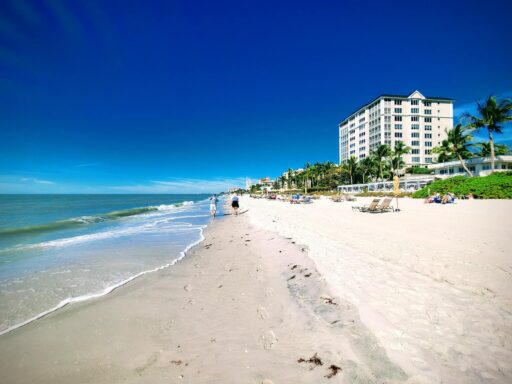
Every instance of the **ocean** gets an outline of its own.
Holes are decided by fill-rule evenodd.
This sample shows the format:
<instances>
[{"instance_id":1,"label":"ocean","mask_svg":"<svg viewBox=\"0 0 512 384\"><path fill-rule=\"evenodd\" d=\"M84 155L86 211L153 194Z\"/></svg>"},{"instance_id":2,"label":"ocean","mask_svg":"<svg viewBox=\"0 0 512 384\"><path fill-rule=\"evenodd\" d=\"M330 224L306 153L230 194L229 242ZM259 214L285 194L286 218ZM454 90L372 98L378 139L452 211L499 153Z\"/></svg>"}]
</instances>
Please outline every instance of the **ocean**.
<instances>
[{"instance_id":1,"label":"ocean","mask_svg":"<svg viewBox=\"0 0 512 384\"><path fill-rule=\"evenodd\" d=\"M203 239L202 231L210 220L208 195L169 195L0 195L0 334L6 333L71 303L101 296L141 275L171 266L184 256L188 249Z\"/></svg>"}]
</instances>

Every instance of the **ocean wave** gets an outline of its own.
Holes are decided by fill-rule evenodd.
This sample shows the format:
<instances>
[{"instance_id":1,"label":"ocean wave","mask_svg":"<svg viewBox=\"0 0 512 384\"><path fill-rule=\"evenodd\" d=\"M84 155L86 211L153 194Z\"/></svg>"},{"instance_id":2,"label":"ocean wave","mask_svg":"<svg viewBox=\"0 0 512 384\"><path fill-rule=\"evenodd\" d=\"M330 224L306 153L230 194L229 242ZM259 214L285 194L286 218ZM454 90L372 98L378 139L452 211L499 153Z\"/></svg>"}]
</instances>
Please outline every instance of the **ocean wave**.
<instances>
[{"instance_id":1,"label":"ocean wave","mask_svg":"<svg viewBox=\"0 0 512 384\"><path fill-rule=\"evenodd\" d=\"M125 228L123 229L106 231L95 233L64 238L31 244L22 245L14 248L18 251L39 248L54 248L75 245L81 243L92 241L104 240L113 238L133 235L152 232L165 233L174 233L204 228L199 225L194 225L190 223L182 222L184 223L175 223L170 227L159 227L154 225L154 223L149 223L141 226ZM13 248L10 249L12 252Z\"/></svg>"},{"instance_id":2,"label":"ocean wave","mask_svg":"<svg viewBox=\"0 0 512 384\"><path fill-rule=\"evenodd\" d=\"M182 203L168 205L152 206L113 211L105 214L86 216L82 216L65 220L56 221L44 224L32 226L9 228L0 230L0 238L4 236L29 235L30 234L48 232L94 224L110 220L114 220L127 217L145 214L158 211L168 211L181 205L190 205L194 203L186 201Z\"/></svg>"}]
</instances>

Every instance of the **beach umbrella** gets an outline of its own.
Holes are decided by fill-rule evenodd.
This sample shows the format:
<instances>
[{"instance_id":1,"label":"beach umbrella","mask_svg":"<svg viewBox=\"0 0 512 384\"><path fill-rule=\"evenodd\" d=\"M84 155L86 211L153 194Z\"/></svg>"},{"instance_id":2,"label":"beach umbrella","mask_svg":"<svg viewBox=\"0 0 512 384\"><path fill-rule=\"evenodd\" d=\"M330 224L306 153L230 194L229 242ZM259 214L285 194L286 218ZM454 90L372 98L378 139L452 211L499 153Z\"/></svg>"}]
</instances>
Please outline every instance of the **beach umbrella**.
<instances>
[{"instance_id":1,"label":"beach umbrella","mask_svg":"<svg viewBox=\"0 0 512 384\"><path fill-rule=\"evenodd\" d=\"M393 192L396 198L396 203L397 207L396 209L398 212L398 196L400 193L400 189L399 178L396 174L393 178Z\"/></svg>"}]
</instances>

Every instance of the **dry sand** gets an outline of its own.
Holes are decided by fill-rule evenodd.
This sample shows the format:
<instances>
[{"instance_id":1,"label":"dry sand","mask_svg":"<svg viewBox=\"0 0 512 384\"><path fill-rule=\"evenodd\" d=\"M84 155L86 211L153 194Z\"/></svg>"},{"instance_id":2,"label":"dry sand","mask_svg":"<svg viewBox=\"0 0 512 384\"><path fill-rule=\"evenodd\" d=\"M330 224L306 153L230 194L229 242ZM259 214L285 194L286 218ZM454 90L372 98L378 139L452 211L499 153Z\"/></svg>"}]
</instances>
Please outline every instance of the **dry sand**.
<instances>
[{"instance_id":1,"label":"dry sand","mask_svg":"<svg viewBox=\"0 0 512 384\"><path fill-rule=\"evenodd\" d=\"M359 319L357 308L335 296L315 269L303 246L250 224L248 214L219 220L205 231L206 240L175 266L142 277L100 299L69 306L0 338L0 370L2 383L278 383L358 382L363 383L401 382L407 379L405 373L387 358L385 351Z\"/></svg>"},{"instance_id":2,"label":"dry sand","mask_svg":"<svg viewBox=\"0 0 512 384\"><path fill-rule=\"evenodd\" d=\"M351 209L352 205L368 204L370 199L360 199L356 202L335 203L328 200L320 200L310 205L292 205L277 201L258 200L246 198L241 204L249 207L252 222L258 226L292 238L309 247L309 255L335 294L356 306L363 322L377 338L391 359L407 373L410 382L431 383L512 383L512 254L510 245L512 208L512 201L489 200L485 201L469 200L446 206L424 204L422 200L400 199L401 212L380 214L360 213Z\"/></svg>"}]
</instances>

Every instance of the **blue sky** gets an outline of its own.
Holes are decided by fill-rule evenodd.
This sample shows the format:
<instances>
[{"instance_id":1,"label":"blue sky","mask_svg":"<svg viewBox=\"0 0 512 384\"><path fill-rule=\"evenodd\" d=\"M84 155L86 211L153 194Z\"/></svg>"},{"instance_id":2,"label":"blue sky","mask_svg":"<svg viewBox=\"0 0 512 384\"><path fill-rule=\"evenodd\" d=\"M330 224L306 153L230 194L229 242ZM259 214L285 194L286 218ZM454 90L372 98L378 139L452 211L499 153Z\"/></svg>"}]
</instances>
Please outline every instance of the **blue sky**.
<instances>
[{"instance_id":1,"label":"blue sky","mask_svg":"<svg viewBox=\"0 0 512 384\"><path fill-rule=\"evenodd\" d=\"M456 98L456 112L471 108L475 101L493 94L512 96L512 53L509 42L511 1L431 1L427 2L337 1L124 1L5 0L0 3L0 193L144 193L207 192L243 184L246 177L276 176L289 167L300 167L307 161L337 161L337 123L355 108L382 93L409 93L417 89L426 95ZM512 142L510 130L498 140Z\"/></svg>"}]
</instances>

